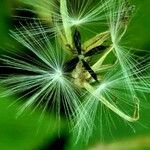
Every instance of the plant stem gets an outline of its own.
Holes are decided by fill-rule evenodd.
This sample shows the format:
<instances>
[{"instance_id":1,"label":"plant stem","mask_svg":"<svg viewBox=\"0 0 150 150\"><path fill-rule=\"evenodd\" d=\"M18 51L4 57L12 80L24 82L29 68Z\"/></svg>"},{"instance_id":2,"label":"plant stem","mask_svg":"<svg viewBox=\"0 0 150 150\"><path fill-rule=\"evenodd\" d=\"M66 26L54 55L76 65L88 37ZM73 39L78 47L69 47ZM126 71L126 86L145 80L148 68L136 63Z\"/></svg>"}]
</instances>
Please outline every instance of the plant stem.
<instances>
[{"instance_id":1,"label":"plant stem","mask_svg":"<svg viewBox=\"0 0 150 150\"><path fill-rule=\"evenodd\" d=\"M71 26L69 26L69 17L68 13L67 4L66 0L60 0L60 12L62 19L63 26L65 35L68 43L66 43L72 46L72 37Z\"/></svg>"},{"instance_id":2,"label":"plant stem","mask_svg":"<svg viewBox=\"0 0 150 150\"><path fill-rule=\"evenodd\" d=\"M89 92L97 99L101 102L107 107L117 114L118 115L125 120L130 122L134 122L138 120L139 118L139 102L137 101L135 105L135 110L133 116L130 116L126 114L120 110L115 106L113 105L107 100L102 96L99 97L96 93L95 95L95 90L89 83L85 82L84 85L85 89Z\"/></svg>"}]
</instances>

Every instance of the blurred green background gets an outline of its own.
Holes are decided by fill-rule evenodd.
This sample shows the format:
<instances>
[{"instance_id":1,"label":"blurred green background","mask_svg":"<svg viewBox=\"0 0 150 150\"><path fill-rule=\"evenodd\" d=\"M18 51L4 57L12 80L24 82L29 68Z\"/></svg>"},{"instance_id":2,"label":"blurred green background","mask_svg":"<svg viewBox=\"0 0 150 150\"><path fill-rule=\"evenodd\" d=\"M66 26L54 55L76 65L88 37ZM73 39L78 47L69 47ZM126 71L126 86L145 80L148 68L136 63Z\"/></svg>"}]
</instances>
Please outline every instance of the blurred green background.
<instances>
[{"instance_id":1,"label":"blurred green background","mask_svg":"<svg viewBox=\"0 0 150 150\"><path fill-rule=\"evenodd\" d=\"M81 150L102 150L118 150L122 149L131 150L146 150L150 149L150 102L141 102L140 118L139 122L132 124L128 125L122 121L118 119L116 125L116 127L112 126L111 129L111 135L104 124L103 129L103 135L100 140L99 133L95 133L93 138L88 145L84 146L85 145L79 142L77 145L74 145L74 138L69 132L64 118L61 121L61 127L58 131L59 126L55 119L55 116L46 114L42 119L40 111L38 112L30 113L30 109L28 112L17 118L16 119L16 114L20 105L19 103L11 104L17 99L14 97L7 97L3 98L0 98L0 150L43 150L50 149L59 150L63 149L74 150L72 149ZM142 49L149 51L150 49L150 0L132 0L132 3L136 5L137 10L131 23L127 34L128 44L135 48ZM11 0L0 0L0 54L2 54L13 45L15 45L14 41L9 37L9 30L13 25L12 16L15 8L18 8L19 2ZM4 88L0 86L0 92ZM149 101L150 95L147 95ZM116 117L114 114L114 118Z\"/></svg>"}]
</instances>

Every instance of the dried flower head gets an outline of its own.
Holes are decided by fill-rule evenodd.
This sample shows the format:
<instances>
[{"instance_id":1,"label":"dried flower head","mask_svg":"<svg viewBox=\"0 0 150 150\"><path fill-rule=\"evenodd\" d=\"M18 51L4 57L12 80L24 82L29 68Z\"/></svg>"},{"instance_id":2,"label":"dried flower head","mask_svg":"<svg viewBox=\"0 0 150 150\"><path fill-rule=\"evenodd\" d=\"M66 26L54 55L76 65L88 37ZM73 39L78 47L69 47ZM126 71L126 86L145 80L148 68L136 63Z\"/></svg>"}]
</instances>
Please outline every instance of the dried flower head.
<instances>
[{"instance_id":1,"label":"dried flower head","mask_svg":"<svg viewBox=\"0 0 150 150\"><path fill-rule=\"evenodd\" d=\"M16 70L20 70L21 74L15 74L2 77L1 83L7 86L8 90L4 94L24 93L29 96L28 100L21 107L19 112L21 113L27 108L31 106L37 108L44 104L43 111L52 108L54 108L59 117L62 105L70 121L73 122L74 130L77 134L77 141L81 136L86 134L86 141L92 134L96 117L99 116L100 122L103 111L110 110L126 121L131 122L137 121L139 118L140 101L144 99L144 93L149 91L149 86L147 72L146 72L150 65L140 65L145 61L149 61L143 59L139 64L139 57L135 55L135 51L121 44L123 38L126 32L133 13L134 7L124 0L101 0L95 3L91 0L84 1L66 0L54 0L47 3L54 9L49 10L51 16L52 25L48 30L44 28L39 19L32 24L28 24L28 28L21 24L21 28L11 31L11 35L34 55L34 58L30 55L20 56L16 54L13 56L4 56L1 60L5 66ZM84 42L82 32L89 24L98 26L105 25L104 31L100 31L93 36L95 32L88 29L93 37L85 41ZM45 33L49 30L54 33L51 38ZM23 74L25 70L28 74Z\"/></svg>"}]
</instances>

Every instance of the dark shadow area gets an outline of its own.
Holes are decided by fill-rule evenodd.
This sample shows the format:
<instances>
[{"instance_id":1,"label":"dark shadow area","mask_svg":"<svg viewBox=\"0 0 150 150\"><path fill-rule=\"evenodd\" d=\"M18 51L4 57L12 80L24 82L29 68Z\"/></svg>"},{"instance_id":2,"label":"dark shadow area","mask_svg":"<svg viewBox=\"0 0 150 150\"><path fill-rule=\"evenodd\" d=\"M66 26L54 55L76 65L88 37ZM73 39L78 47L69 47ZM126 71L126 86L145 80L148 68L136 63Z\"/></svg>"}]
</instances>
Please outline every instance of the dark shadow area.
<instances>
[{"instance_id":1,"label":"dark shadow area","mask_svg":"<svg viewBox=\"0 0 150 150\"><path fill-rule=\"evenodd\" d=\"M53 139L53 140L49 142L50 141L47 142L39 148L35 149L36 150L65 150L65 148L68 143L67 136L66 135L62 135L59 137L57 137Z\"/></svg>"}]
</instances>

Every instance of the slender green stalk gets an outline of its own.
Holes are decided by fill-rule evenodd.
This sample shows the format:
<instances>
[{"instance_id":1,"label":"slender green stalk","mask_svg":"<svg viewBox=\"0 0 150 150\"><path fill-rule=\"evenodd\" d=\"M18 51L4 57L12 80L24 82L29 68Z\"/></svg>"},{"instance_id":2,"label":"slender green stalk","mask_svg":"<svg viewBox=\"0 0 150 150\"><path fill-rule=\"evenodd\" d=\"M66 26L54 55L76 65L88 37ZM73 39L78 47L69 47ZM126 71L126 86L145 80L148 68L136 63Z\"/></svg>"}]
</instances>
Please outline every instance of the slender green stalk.
<instances>
[{"instance_id":1,"label":"slender green stalk","mask_svg":"<svg viewBox=\"0 0 150 150\"><path fill-rule=\"evenodd\" d=\"M60 12L62 19L64 31L68 44L72 46L72 37L71 26L70 28L68 20L69 18L67 4L66 0L60 0Z\"/></svg>"},{"instance_id":2,"label":"slender green stalk","mask_svg":"<svg viewBox=\"0 0 150 150\"><path fill-rule=\"evenodd\" d=\"M130 122L134 122L138 120L139 118L139 102L138 99L135 105L135 110L133 116L130 116L126 114L120 110L112 104L102 96L98 97L98 96L99 95L95 94L95 90L89 83L85 82L84 85L85 89L88 91L101 102L108 108L112 110L114 112L119 116L125 120Z\"/></svg>"}]
</instances>

